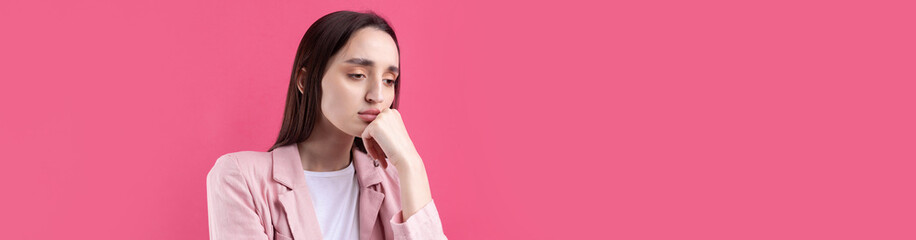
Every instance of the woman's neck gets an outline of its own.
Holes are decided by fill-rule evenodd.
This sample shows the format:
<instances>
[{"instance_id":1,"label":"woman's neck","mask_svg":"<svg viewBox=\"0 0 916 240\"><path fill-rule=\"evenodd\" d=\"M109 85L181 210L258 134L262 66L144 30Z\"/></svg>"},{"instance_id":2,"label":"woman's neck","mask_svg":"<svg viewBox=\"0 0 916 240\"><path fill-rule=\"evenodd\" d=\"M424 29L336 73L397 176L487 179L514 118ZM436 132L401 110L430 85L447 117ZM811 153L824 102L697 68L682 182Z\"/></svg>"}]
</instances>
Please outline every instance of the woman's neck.
<instances>
[{"instance_id":1,"label":"woman's neck","mask_svg":"<svg viewBox=\"0 0 916 240\"><path fill-rule=\"evenodd\" d=\"M304 170L319 172L340 170L349 166L354 139L354 137L341 131L325 120L317 123L307 139L297 144L301 162Z\"/></svg>"}]
</instances>

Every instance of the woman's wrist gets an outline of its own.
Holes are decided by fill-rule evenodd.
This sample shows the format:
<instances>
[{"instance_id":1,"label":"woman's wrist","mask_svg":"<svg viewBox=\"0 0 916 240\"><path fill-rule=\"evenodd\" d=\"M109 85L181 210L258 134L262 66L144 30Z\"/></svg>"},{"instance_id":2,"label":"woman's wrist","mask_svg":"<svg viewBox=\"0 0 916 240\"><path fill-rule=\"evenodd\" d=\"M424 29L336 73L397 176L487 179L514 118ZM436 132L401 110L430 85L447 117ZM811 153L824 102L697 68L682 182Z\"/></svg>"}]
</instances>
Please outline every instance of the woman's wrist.
<instances>
[{"instance_id":1,"label":"woman's wrist","mask_svg":"<svg viewBox=\"0 0 916 240\"><path fill-rule=\"evenodd\" d=\"M397 164L393 164L397 169L399 171L399 175L405 174L418 171L414 169L419 165L422 166L422 160L417 153L414 152L410 154L399 154L388 159Z\"/></svg>"},{"instance_id":2,"label":"woman's wrist","mask_svg":"<svg viewBox=\"0 0 916 240\"><path fill-rule=\"evenodd\" d=\"M431 194L424 164L418 154L410 154L412 155L400 157L397 167L400 183L401 195L402 215L405 220L421 209L426 204L431 200Z\"/></svg>"}]
</instances>

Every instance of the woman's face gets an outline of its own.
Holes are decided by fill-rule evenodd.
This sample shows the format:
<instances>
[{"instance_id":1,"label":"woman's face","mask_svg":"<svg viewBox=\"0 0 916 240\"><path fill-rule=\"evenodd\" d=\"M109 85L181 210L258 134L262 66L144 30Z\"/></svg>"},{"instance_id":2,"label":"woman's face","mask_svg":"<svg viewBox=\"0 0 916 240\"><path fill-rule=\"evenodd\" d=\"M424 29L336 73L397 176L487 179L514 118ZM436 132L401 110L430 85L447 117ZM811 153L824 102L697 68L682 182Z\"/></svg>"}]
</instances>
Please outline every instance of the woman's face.
<instances>
[{"instance_id":1,"label":"woman's face","mask_svg":"<svg viewBox=\"0 0 916 240\"><path fill-rule=\"evenodd\" d=\"M399 56L397 47L393 39L385 32L372 27L365 27L353 33L348 41L330 60L327 71L321 82L322 96L320 109L327 120L343 132L356 137L360 136L369 123L359 117L359 112L372 109L381 110L388 108L392 105L395 93L394 82L399 73Z\"/></svg>"}]
</instances>

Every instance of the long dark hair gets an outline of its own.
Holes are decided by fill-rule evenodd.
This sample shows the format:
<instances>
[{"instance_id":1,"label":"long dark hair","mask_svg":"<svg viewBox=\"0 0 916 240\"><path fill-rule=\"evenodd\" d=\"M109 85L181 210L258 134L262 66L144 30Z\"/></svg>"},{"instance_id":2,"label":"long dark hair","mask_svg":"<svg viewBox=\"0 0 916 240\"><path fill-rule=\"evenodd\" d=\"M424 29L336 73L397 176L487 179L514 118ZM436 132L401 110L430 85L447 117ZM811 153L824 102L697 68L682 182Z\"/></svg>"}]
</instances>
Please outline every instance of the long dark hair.
<instances>
[{"instance_id":1,"label":"long dark hair","mask_svg":"<svg viewBox=\"0 0 916 240\"><path fill-rule=\"evenodd\" d=\"M320 107L321 93L321 81L327 69L331 57L339 51L356 31L366 27L373 27L388 33L394 41L399 52L399 47L395 33L386 20L371 11L364 13L349 11L338 11L323 16L311 25L305 33L300 42L293 65L287 96L282 125L276 143L267 151L271 151L278 147L306 140L314 127ZM397 109L399 97L400 79L400 73L395 82L395 95L391 109ZM367 152L360 137L355 137L354 143L361 152ZM304 93L299 92L298 81L302 81L304 88Z\"/></svg>"}]
</instances>

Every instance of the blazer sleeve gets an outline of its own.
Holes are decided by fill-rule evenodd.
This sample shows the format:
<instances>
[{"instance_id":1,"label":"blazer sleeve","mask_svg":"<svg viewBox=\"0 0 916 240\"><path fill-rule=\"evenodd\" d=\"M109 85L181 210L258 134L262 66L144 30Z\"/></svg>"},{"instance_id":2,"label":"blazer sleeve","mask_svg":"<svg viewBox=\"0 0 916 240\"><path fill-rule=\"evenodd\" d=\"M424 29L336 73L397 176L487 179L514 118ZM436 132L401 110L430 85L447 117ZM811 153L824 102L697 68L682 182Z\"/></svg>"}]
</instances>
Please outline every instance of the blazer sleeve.
<instances>
[{"instance_id":1,"label":"blazer sleeve","mask_svg":"<svg viewBox=\"0 0 916 240\"><path fill-rule=\"evenodd\" d=\"M407 221L403 221L402 211L400 211L394 215L390 221L395 239L402 240L431 239L447 239L444 233L437 209L433 200L429 202L416 213L408 218Z\"/></svg>"},{"instance_id":2,"label":"blazer sleeve","mask_svg":"<svg viewBox=\"0 0 916 240\"><path fill-rule=\"evenodd\" d=\"M206 176L209 230L210 239L219 240L244 239L269 239L264 227L260 222L260 216L256 213L251 192L250 193L247 181L240 172L236 157L228 153L218 158L214 166Z\"/></svg>"}]
</instances>

